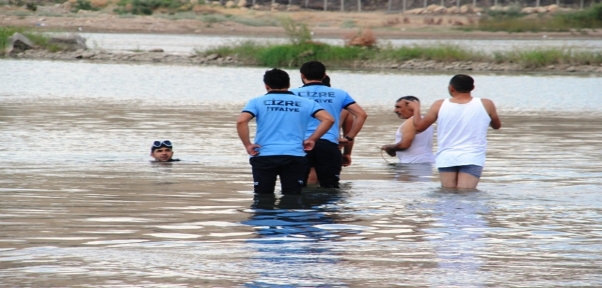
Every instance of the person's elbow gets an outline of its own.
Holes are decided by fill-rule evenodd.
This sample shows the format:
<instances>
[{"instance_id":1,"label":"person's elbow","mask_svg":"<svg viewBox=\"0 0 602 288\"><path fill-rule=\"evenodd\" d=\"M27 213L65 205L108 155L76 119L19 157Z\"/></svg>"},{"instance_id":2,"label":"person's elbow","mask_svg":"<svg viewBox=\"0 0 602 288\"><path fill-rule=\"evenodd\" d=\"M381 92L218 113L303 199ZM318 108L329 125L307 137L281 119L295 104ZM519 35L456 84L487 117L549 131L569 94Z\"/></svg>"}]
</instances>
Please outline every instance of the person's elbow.
<instances>
[{"instance_id":1,"label":"person's elbow","mask_svg":"<svg viewBox=\"0 0 602 288\"><path fill-rule=\"evenodd\" d=\"M501 128L502 127L502 123L499 121L492 121L490 125L493 129L497 130Z\"/></svg>"},{"instance_id":2,"label":"person's elbow","mask_svg":"<svg viewBox=\"0 0 602 288\"><path fill-rule=\"evenodd\" d=\"M248 122L240 119L236 121L236 125L237 127L241 127L247 124Z\"/></svg>"},{"instance_id":3,"label":"person's elbow","mask_svg":"<svg viewBox=\"0 0 602 288\"><path fill-rule=\"evenodd\" d=\"M353 115L357 118L363 119L365 121L367 119L368 115L364 110L362 110L358 112L357 115Z\"/></svg>"},{"instance_id":4,"label":"person's elbow","mask_svg":"<svg viewBox=\"0 0 602 288\"><path fill-rule=\"evenodd\" d=\"M420 133L428 129L431 126L421 125L414 122L414 126L416 131L416 133Z\"/></svg>"},{"instance_id":5,"label":"person's elbow","mask_svg":"<svg viewBox=\"0 0 602 288\"><path fill-rule=\"evenodd\" d=\"M333 124L334 126L335 121L333 117L329 114L328 114L320 121L329 127L330 128Z\"/></svg>"}]
</instances>

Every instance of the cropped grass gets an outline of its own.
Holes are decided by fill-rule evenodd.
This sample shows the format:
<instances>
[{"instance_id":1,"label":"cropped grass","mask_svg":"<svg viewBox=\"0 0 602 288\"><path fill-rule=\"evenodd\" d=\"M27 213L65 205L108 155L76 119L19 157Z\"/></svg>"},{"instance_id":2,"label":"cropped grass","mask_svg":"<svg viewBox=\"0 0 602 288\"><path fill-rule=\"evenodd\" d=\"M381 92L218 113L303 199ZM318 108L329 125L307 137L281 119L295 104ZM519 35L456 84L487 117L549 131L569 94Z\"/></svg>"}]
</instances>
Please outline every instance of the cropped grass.
<instances>
[{"instance_id":1,"label":"cropped grass","mask_svg":"<svg viewBox=\"0 0 602 288\"><path fill-rule=\"evenodd\" d=\"M579 51L573 51L572 49L560 48L548 48L546 49L540 49L518 50L512 51L502 54L496 54L496 62L501 63L516 63L525 68L537 68L552 65L566 64L571 65L598 65L602 64L602 53Z\"/></svg>"},{"instance_id":2,"label":"cropped grass","mask_svg":"<svg viewBox=\"0 0 602 288\"><path fill-rule=\"evenodd\" d=\"M587 9L573 12L564 12L551 15L527 15L515 10L503 11L488 11L487 16L474 25L459 29L468 30L478 30L495 32L502 31L514 33L527 32L564 32L573 30L602 28L602 2Z\"/></svg>"},{"instance_id":3,"label":"cropped grass","mask_svg":"<svg viewBox=\"0 0 602 288\"><path fill-rule=\"evenodd\" d=\"M230 19L230 21L248 26L257 27L275 26L279 26L280 25L278 21L273 19L265 18L252 18L235 16Z\"/></svg>"},{"instance_id":4,"label":"cropped grass","mask_svg":"<svg viewBox=\"0 0 602 288\"><path fill-rule=\"evenodd\" d=\"M556 17L566 25L576 28L602 28L602 2L592 6L591 8L571 13L566 13L560 14Z\"/></svg>"},{"instance_id":5,"label":"cropped grass","mask_svg":"<svg viewBox=\"0 0 602 288\"><path fill-rule=\"evenodd\" d=\"M495 32L503 31L512 33L531 32L564 32L569 31L573 28L558 18L552 17L545 17L533 19L525 18L497 18L487 18L480 21L476 27L476 30Z\"/></svg>"},{"instance_id":6,"label":"cropped grass","mask_svg":"<svg viewBox=\"0 0 602 288\"><path fill-rule=\"evenodd\" d=\"M411 60L432 61L442 63L465 62L477 62L501 64L517 64L526 69L534 69L554 65L564 64L573 65L602 65L602 52L574 51L569 48L547 48L522 50L500 51L489 53L464 48L459 46L442 44L423 46L418 45L395 47L390 46L371 48L338 46L315 42L308 42L297 44L262 44L251 41L246 41L237 44L220 46L203 51L196 51L201 55L218 54L223 57L229 56L237 58L242 64L269 67L297 67L308 61L315 60L327 63L332 67L356 67L357 61L364 61L376 63L400 63Z\"/></svg>"},{"instance_id":7,"label":"cropped grass","mask_svg":"<svg viewBox=\"0 0 602 288\"><path fill-rule=\"evenodd\" d=\"M378 57L384 60L389 59L393 59L397 61L405 61L414 59L427 60L433 60L439 62L473 61L480 61L488 59L484 53L468 50L456 45L440 44L436 45L425 46L411 45L413 46L390 47L383 49L378 53Z\"/></svg>"}]
</instances>

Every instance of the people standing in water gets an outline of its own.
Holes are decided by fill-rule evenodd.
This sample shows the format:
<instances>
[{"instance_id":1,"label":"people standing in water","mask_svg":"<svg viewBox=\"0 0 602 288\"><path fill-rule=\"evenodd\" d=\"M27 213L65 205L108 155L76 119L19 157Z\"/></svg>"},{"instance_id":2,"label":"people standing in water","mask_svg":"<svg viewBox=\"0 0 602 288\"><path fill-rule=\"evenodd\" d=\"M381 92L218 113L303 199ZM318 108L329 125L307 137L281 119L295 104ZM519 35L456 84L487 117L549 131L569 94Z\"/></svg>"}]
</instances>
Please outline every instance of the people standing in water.
<instances>
[{"instance_id":1,"label":"people standing in water","mask_svg":"<svg viewBox=\"0 0 602 288\"><path fill-rule=\"evenodd\" d=\"M424 132L417 132L412 119L414 112L410 110L406 101L415 101L419 102L418 98L414 96L403 96L398 99L395 104L394 113L401 119L407 120L402 123L397 130L395 135L396 139L394 144L383 145L380 149L386 152L389 156L393 157L397 156L399 163L405 164L414 163L435 163L435 158L433 151L433 138L434 130L433 126L428 127Z\"/></svg>"},{"instance_id":2,"label":"people standing in water","mask_svg":"<svg viewBox=\"0 0 602 288\"><path fill-rule=\"evenodd\" d=\"M339 126L342 133L340 136L347 135L350 131L353 124L354 118L347 110L343 109L341 112ZM354 141L348 141L344 142L339 142L339 149L343 149L342 156L342 167L346 167L351 165L351 154L353 147ZM314 167L311 167L307 180L307 184L319 184L318 179ZM327 74L322 81L323 84L331 88L331 80Z\"/></svg>"},{"instance_id":3,"label":"people standing in water","mask_svg":"<svg viewBox=\"0 0 602 288\"><path fill-rule=\"evenodd\" d=\"M347 92L339 89L329 87L322 82L326 75L326 67L320 61L311 61L303 64L300 69L301 76L304 86L299 88L293 89L290 91L301 97L313 100L318 103L332 115L335 119L335 124L330 129L316 144L315 148L308 153L307 157L309 161L310 167L314 167L317 175L318 181L321 187L328 188L339 188L339 183L343 162L343 156L339 148L339 143L352 142L360 131L367 117L365 112L353 99ZM343 109L349 111L354 117L353 125L347 134L341 137L339 132L340 114ZM307 135L312 134L316 128L318 122L314 120L310 124L308 128ZM309 168L305 174L309 176Z\"/></svg>"},{"instance_id":4,"label":"people standing in water","mask_svg":"<svg viewBox=\"0 0 602 288\"><path fill-rule=\"evenodd\" d=\"M473 97L471 93L475 88L473 78L463 74L459 74L452 77L448 86L448 91L452 98L438 100L434 102L423 118L420 112L420 101L406 101L414 114L413 121L416 131L420 132L424 131L437 121L438 150L436 156L436 165L439 171L442 187L447 188L474 189L478 185L485 162L487 143L486 139L488 127L495 129L500 129L502 124L492 100Z\"/></svg>"},{"instance_id":5,"label":"people standing in water","mask_svg":"<svg viewBox=\"0 0 602 288\"><path fill-rule=\"evenodd\" d=\"M282 194L300 194L305 182L308 165L305 156L307 151L314 149L316 142L328 131L335 121L333 117L316 102L298 97L287 89L290 87L290 77L285 71L275 68L265 72L263 79L267 94L251 99L243 109L237 121L237 133L250 157L254 184L254 194L273 194L275 189L276 177L280 178ZM249 122L256 117L257 126L254 143L250 141ZM315 118L318 123L311 134L306 134L310 121Z\"/></svg>"},{"instance_id":6,"label":"people standing in water","mask_svg":"<svg viewBox=\"0 0 602 288\"><path fill-rule=\"evenodd\" d=\"M154 162L170 162L181 161L178 159L173 159L173 155L174 155L172 143L170 140L165 140L163 141L154 141L151 147L151 151L150 156L154 158Z\"/></svg>"}]
</instances>

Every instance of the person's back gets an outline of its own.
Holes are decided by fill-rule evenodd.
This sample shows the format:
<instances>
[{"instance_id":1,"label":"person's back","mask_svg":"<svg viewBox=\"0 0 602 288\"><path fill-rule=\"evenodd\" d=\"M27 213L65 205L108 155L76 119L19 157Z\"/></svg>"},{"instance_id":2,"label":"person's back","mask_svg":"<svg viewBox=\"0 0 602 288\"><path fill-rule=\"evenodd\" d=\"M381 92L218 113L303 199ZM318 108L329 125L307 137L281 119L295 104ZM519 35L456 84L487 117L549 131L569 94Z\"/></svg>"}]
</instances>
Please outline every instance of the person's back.
<instances>
[{"instance_id":1,"label":"person's back","mask_svg":"<svg viewBox=\"0 0 602 288\"><path fill-rule=\"evenodd\" d=\"M437 125L438 149L436 159L436 165L439 171L440 179L443 187L448 188L474 189L478 185L484 165L487 142L486 138L488 126L494 129L500 129L502 124L499 118L494 104L491 100L472 97L471 93L474 89L474 79L468 75L458 74L451 78L448 88L448 92L453 98L436 100L423 118L420 114L420 102L408 102L414 112L413 121L417 131L423 131L436 121Z\"/></svg>"},{"instance_id":2,"label":"person's back","mask_svg":"<svg viewBox=\"0 0 602 288\"><path fill-rule=\"evenodd\" d=\"M332 88L321 82L326 76L326 67L318 61L310 61L303 64L300 69L301 77L305 86L290 90L299 96L316 102L335 118L335 124L316 143L315 148L307 154L306 158L308 159L310 167L314 168L321 187L330 188L338 188L343 163L341 151L339 149L339 143L344 144L352 141L362 128L367 116L365 112L354 100L348 93L340 89ZM354 117L352 126L348 133L341 138L339 137L340 115L343 109L349 111ZM306 136L314 133L318 123L313 121L309 124ZM349 156L347 160L349 164L351 160ZM308 168L307 175L311 172Z\"/></svg>"},{"instance_id":3,"label":"person's back","mask_svg":"<svg viewBox=\"0 0 602 288\"><path fill-rule=\"evenodd\" d=\"M487 112L480 98L473 98L469 103L454 103L447 99L444 100L439 110L437 121L438 148L437 153L437 167L444 167L462 165L475 165L484 166L487 143L486 134L492 119Z\"/></svg>"},{"instance_id":4,"label":"person's back","mask_svg":"<svg viewBox=\"0 0 602 288\"><path fill-rule=\"evenodd\" d=\"M264 73L264 82L267 94L250 100L243 109L237 121L237 132L247 152L251 157L249 161L251 165L254 183L254 193L259 194L273 194L277 177L280 179L283 194L299 194L304 184L307 167L306 151L312 150L317 140L331 127L335 120L314 101L301 98L288 91L290 84L290 79L287 72L275 68ZM322 122L311 136L306 138L305 134L309 121L313 116ZM254 143L250 140L249 122L255 117L257 124L256 135Z\"/></svg>"},{"instance_id":5,"label":"person's back","mask_svg":"<svg viewBox=\"0 0 602 288\"><path fill-rule=\"evenodd\" d=\"M305 152L301 144L305 139L306 129L312 117L308 117L317 107L313 102L302 99L287 91L270 91L265 95L252 99L242 111L254 113L257 120L257 130L255 142L262 146L257 149L261 156L283 155L298 156L305 156Z\"/></svg>"},{"instance_id":6,"label":"person's back","mask_svg":"<svg viewBox=\"0 0 602 288\"><path fill-rule=\"evenodd\" d=\"M321 83L309 83L300 88L291 89L291 92L301 97L315 101L331 115L335 116L335 123L327 133L322 138L338 145L339 139L340 116L341 110L356 102L350 97L348 93L340 89L329 87ZM320 123L318 120L312 119L309 124L306 134L308 136L312 134Z\"/></svg>"}]
</instances>

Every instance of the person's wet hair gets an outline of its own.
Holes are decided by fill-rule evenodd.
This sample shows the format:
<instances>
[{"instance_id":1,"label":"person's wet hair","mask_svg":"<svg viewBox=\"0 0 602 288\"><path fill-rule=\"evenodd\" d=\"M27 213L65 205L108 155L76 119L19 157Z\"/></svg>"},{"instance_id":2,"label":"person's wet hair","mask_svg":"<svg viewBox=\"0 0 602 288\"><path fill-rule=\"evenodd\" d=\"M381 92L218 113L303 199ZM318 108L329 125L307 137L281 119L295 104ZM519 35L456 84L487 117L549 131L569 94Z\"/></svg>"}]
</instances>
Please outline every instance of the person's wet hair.
<instances>
[{"instance_id":1,"label":"person's wet hair","mask_svg":"<svg viewBox=\"0 0 602 288\"><path fill-rule=\"evenodd\" d=\"M450 85L458 92L462 93L466 93L472 91L474 88L474 79L471 77L467 75L463 74L458 74L453 77L450 81Z\"/></svg>"},{"instance_id":2,"label":"person's wet hair","mask_svg":"<svg viewBox=\"0 0 602 288\"><path fill-rule=\"evenodd\" d=\"M325 65L318 61L310 61L303 64L300 69L300 73L304 75L307 80L322 80L325 76L326 72L326 68Z\"/></svg>"},{"instance_id":3,"label":"person's wet hair","mask_svg":"<svg viewBox=\"0 0 602 288\"><path fill-rule=\"evenodd\" d=\"M413 96L403 96L399 98L396 102L398 102L404 100L413 102L414 101L420 102L420 101L417 97Z\"/></svg>"},{"instance_id":4,"label":"person's wet hair","mask_svg":"<svg viewBox=\"0 0 602 288\"><path fill-rule=\"evenodd\" d=\"M265 84L272 89L286 89L290 87L290 78L287 72L284 71L277 68L275 68L266 71L263 78L264 84Z\"/></svg>"}]
</instances>

